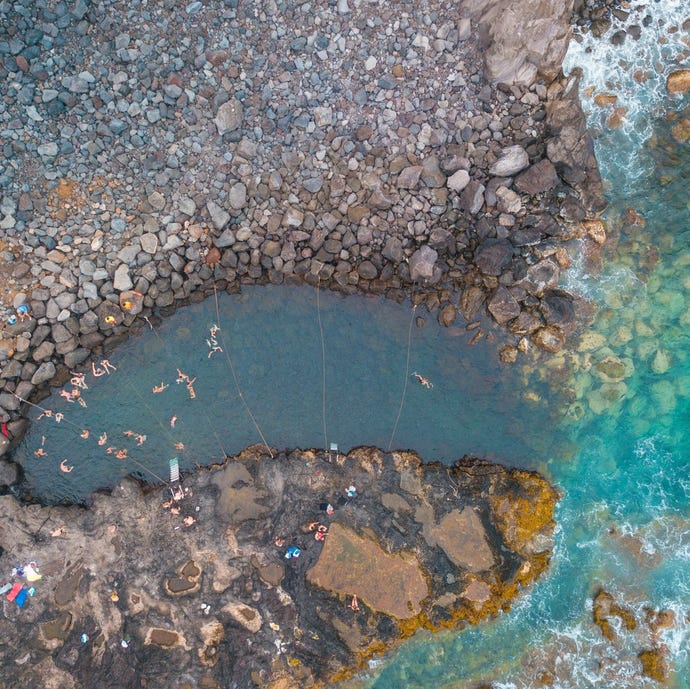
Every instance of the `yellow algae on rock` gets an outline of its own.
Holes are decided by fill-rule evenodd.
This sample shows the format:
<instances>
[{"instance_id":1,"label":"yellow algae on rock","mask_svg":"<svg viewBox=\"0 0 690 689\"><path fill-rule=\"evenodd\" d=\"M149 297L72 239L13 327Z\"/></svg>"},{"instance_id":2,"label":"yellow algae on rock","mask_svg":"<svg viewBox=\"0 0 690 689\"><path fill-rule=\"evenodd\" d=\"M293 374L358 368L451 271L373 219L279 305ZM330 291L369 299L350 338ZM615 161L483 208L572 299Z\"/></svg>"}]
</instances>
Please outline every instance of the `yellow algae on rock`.
<instances>
[{"instance_id":1,"label":"yellow algae on rock","mask_svg":"<svg viewBox=\"0 0 690 689\"><path fill-rule=\"evenodd\" d=\"M307 580L314 585L344 596L355 595L370 608L399 619L413 618L422 611L421 603L430 593L420 564L415 556L407 553L388 553L373 539L363 537L336 521L331 525L324 547L316 564L307 573Z\"/></svg>"}]
</instances>

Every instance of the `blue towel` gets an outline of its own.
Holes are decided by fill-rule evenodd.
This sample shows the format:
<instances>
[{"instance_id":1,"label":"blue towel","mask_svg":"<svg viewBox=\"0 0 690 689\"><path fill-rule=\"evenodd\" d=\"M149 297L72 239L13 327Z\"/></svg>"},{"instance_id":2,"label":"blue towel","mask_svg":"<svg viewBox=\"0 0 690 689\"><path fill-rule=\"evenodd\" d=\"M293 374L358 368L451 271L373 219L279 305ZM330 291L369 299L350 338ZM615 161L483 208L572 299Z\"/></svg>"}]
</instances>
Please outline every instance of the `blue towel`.
<instances>
[{"instance_id":1,"label":"blue towel","mask_svg":"<svg viewBox=\"0 0 690 689\"><path fill-rule=\"evenodd\" d=\"M22 588L20 592L16 595L15 601L18 607L22 608L27 598L28 593L26 589Z\"/></svg>"}]
</instances>

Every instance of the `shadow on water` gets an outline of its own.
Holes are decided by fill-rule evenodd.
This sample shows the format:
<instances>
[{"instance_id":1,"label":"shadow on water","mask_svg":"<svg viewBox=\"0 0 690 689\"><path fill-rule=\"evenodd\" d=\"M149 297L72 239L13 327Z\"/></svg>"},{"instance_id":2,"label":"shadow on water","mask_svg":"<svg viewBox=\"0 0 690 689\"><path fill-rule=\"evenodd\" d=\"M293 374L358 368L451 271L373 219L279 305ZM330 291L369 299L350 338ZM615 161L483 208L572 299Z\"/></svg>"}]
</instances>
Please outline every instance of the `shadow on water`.
<instances>
[{"instance_id":1,"label":"shadow on water","mask_svg":"<svg viewBox=\"0 0 690 689\"><path fill-rule=\"evenodd\" d=\"M452 461L467 453L529 468L543 468L555 451L550 410L558 407L545 390L533 390L540 401L526 400L519 367L499 365L495 345L468 346L465 330L440 328L433 316L386 300L343 296L321 291L318 312L316 291L306 287L267 286L247 289L241 295L218 294L219 319L212 299L183 308L153 331L145 328L108 358L115 369L99 377L86 370L85 408L54 393L40 405L53 411L52 418L41 417L35 409L31 429L14 455L24 468L31 491L42 500L80 500L96 489L115 485L130 472L146 480L168 476L168 459L177 456L183 469L206 465L262 440L241 398L231 371L234 367L242 395L267 442L274 448L319 447L336 442L342 452L360 444L388 448L404 388L408 337L411 331L409 372L404 403L392 447L414 449L427 460ZM321 314L326 362L325 431L324 422L322 351L317 312ZM226 351L211 353L213 323L222 327L215 339ZM193 379L194 400L184 382L178 383L179 371ZM417 370L434 385L427 390L411 374ZM423 327L409 326L412 316L425 318ZM59 470L62 460L74 470L68 474ZM60 424L54 421L57 412L65 415ZM126 450L126 459L115 458L120 450ZM167 385L159 394L153 388ZM80 437L85 428L90 437Z\"/></svg>"}]
</instances>

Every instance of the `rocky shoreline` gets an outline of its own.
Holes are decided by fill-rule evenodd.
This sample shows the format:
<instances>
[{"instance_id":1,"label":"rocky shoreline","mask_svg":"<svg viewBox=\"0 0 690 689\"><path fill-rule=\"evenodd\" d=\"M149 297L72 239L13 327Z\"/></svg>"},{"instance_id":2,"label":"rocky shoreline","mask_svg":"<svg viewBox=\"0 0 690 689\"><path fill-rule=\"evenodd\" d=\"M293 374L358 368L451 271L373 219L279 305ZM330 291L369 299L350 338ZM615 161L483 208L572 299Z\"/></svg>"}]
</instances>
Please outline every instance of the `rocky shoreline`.
<instances>
[{"instance_id":1,"label":"rocky shoreline","mask_svg":"<svg viewBox=\"0 0 690 689\"><path fill-rule=\"evenodd\" d=\"M110 495L96 495L88 510L71 507L23 507L11 496L0 497L0 541L12 547L0 557L3 578L15 567L24 569L7 581L36 589L22 609L4 599L0 618L2 675L5 685L69 689L78 687L269 688L325 687L366 667L368 661L420 629L458 628L508 609L514 598L547 568L552 546L556 491L539 475L464 457L452 466L425 464L413 453L385 453L370 447L331 457L318 450L270 454L259 445L220 466L184 478L182 497L175 501L166 487L144 495L137 483L127 480Z\"/></svg>"},{"instance_id":2,"label":"rocky shoreline","mask_svg":"<svg viewBox=\"0 0 690 689\"><path fill-rule=\"evenodd\" d=\"M0 129L4 153L0 166L0 314L5 322L0 340L0 456L8 454L26 426L20 399L39 400L90 358L121 343L131 325L221 290L262 283L306 282L346 293L371 293L423 303L445 325L463 322L475 340L501 333L501 359L514 362L521 350L559 351L587 315L578 297L558 289L560 273L570 265L569 241L577 236L599 245L606 235L596 216L604 204L598 172L578 97L577 76L563 77L559 68L569 40L572 3L524 2L518 17L497 0L471 0L452 7L439 3L397 2L394 9L356 0L305 3L173 2L0 2ZM54 673L54 687L78 687L86 676L122 675L133 686L159 686L154 673L177 672L174 686L265 686L272 676L276 689L322 683L420 627L439 628L494 613L546 567L549 547L523 552L530 537L550 534L553 492L535 530L516 535L508 494L504 517L479 498L492 478L464 479L486 466L477 461L448 470L412 460L416 472L440 482L435 500L456 505L458 483L467 484L466 505L447 524L459 528L469 518L473 533L485 534L493 558L488 569L461 566L423 602L409 625L389 609L369 612L366 594L360 597L368 614L328 626L308 603L316 593L305 587L307 557L296 560L301 589L298 607L286 601L282 619L252 632L238 600L266 621L282 609L273 598L289 586L261 578L270 548L227 543L241 574L211 560L211 544L230 537L201 520L165 536L167 563L155 582L148 558L155 528L175 529L169 522L143 525L127 515L153 515L162 502L160 491L145 497L129 481L109 496L96 496L90 510L20 505L12 494L4 494L3 563L39 558L53 599L38 594L20 617L5 614L1 623L12 639L21 625L39 623L30 652L11 644L2 665L17 683ZM384 498L361 524L352 514L328 534L351 543L367 534L388 550L404 535L415 534L407 549L449 557L437 527L443 514L410 507L409 486ZM178 614L170 599L198 607L198 583L214 614L222 591L232 591L237 607L200 629L190 609ZM201 510L220 510L211 472L202 472L186 482L195 494L215 493ZM264 463L247 462L251 452L220 471L243 466L251 474L224 488L230 495L257 480ZM515 498L526 485L547 486L539 477L493 467L487 475L509 477ZM308 609L327 646L295 636L293 628ZM332 592L323 599L324 618L343 607L342 590L324 585L321 572L311 582ZM37 523L57 517L75 524L65 535L43 539ZM137 588L103 604L103 589L124 586L126 570L136 572ZM13 492L17 467L0 459L2 491ZM84 564L105 533L102 556L110 569ZM178 598L162 582L189 582L195 596ZM388 467L400 457L370 450L347 461L376 458ZM226 628L261 641L247 654ZM260 664L278 649L287 665ZM262 518L277 506L269 499L255 508ZM290 529L302 528L306 514L294 513ZM289 656L276 642L303 645ZM317 663L324 654L337 660L337 669ZM284 461L315 461L296 451ZM191 657L196 662L193 679L183 673ZM363 481L377 470L358 466ZM130 529L130 540L120 541L119 529Z\"/></svg>"},{"instance_id":3,"label":"rocky shoreline","mask_svg":"<svg viewBox=\"0 0 690 689\"><path fill-rule=\"evenodd\" d=\"M5 88L0 115L5 157L0 177L2 303L6 318L21 304L28 304L31 318L4 328L0 346L0 417L15 423L21 409L14 393L26 399L87 360L90 352L123 335L134 320L208 294L212 288L264 282L305 281L345 292L380 293L399 300L412 293L446 326L463 320L477 340L498 324L505 339L501 358L514 362L520 350L558 351L586 316L578 297L558 289L559 274L570 264L567 241L584 233L600 243L606 235L594 216L603 206L600 179L578 99L576 78L558 76L569 35L570 9L555 1L534 26L526 4L512 32L497 2L467 2L459 10L432 3L424 15L402 2L394 11L357 2L330 3L316 12L310 4L246 6L233 2L192 3L176 13L170 1L146 5L76 2L74 6L0 3L6 34L0 41L0 75ZM123 32L120 13L140 34ZM126 309L134 291L141 301Z\"/></svg>"}]
</instances>

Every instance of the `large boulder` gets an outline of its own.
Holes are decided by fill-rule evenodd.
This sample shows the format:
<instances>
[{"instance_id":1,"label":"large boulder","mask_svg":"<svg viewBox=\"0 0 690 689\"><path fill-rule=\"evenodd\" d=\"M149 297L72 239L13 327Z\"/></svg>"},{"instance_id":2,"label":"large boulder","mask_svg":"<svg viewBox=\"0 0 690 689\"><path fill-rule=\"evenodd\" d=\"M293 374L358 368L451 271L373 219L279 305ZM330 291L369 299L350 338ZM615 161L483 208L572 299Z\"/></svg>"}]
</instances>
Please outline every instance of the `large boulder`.
<instances>
[{"instance_id":1,"label":"large boulder","mask_svg":"<svg viewBox=\"0 0 690 689\"><path fill-rule=\"evenodd\" d=\"M500 177L509 177L514 175L529 166L529 158L527 153L523 147L519 145L513 145L502 150L500 158L491 166L489 170L490 174Z\"/></svg>"},{"instance_id":2,"label":"large boulder","mask_svg":"<svg viewBox=\"0 0 690 689\"><path fill-rule=\"evenodd\" d=\"M502 325L517 317L520 313L521 309L519 304L508 288L500 286L496 291L488 304L487 308L494 319L498 324Z\"/></svg>"},{"instance_id":3,"label":"large boulder","mask_svg":"<svg viewBox=\"0 0 690 689\"><path fill-rule=\"evenodd\" d=\"M560 177L579 192L581 204L588 214L593 215L602 210L606 204L603 193L603 188L592 140L587 128L586 120L579 101L578 88L579 77L574 73L563 83L550 90L551 97L546 106L548 131L551 135L547 140L547 157L553 164Z\"/></svg>"},{"instance_id":4,"label":"large boulder","mask_svg":"<svg viewBox=\"0 0 690 689\"><path fill-rule=\"evenodd\" d=\"M518 84L528 85L534 82L539 73L551 79L558 73L570 39L570 23L573 7L573 0L522 0L518 3L501 0L463 0L460 11L476 22L484 48L484 70L486 78L495 83Z\"/></svg>"},{"instance_id":5,"label":"large boulder","mask_svg":"<svg viewBox=\"0 0 690 689\"><path fill-rule=\"evenodd\" d=\"M427 284L437 281L439 276L437 270L435 270L438 257L438 253L433 249L427 245L422 245L409 259L410 276L413 282L419 282L423 284Z\"/></svg>"}]
</instances>

